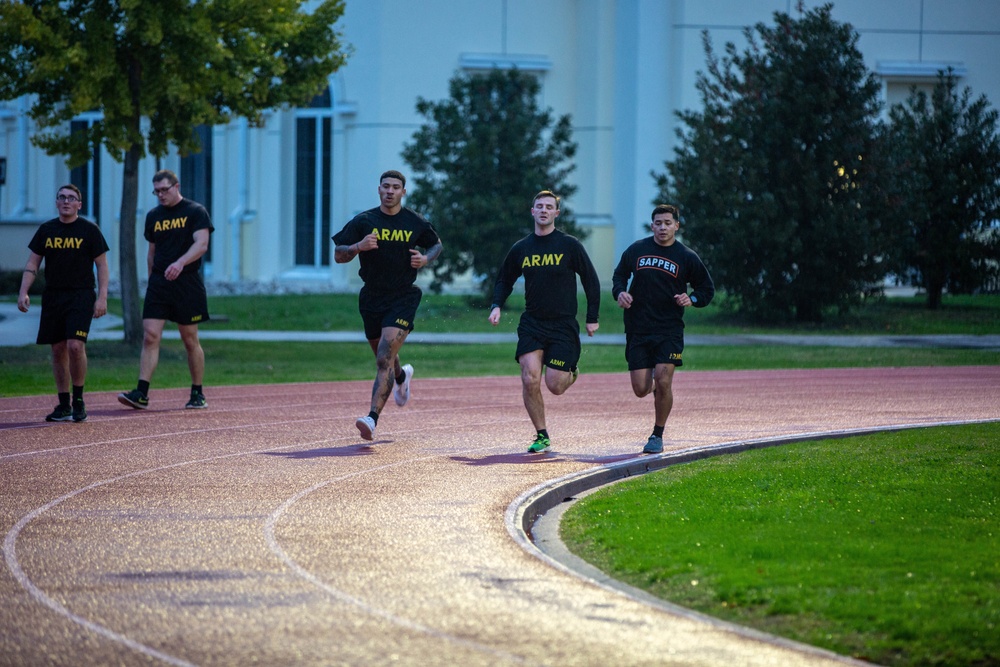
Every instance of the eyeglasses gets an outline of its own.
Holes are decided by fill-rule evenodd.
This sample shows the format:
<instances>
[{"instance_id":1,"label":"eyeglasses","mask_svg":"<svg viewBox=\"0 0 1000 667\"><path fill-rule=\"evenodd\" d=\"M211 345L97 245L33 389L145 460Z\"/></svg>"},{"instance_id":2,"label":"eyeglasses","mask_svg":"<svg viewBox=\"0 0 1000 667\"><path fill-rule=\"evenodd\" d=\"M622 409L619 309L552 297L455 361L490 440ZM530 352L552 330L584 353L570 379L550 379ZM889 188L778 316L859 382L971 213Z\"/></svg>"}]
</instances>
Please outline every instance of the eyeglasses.
<instances>
[{"instance_id":1,"label":"eyeglasses","mask_svg":"<svg viewBox=\"0 0 1000 667\"><path fill-rule=\"evenodd\" d=\"M58 203L75 203L81 201L80 199L74 196L59 195L56 199Z\"/></svg>"},{"instance_id":2,"label":"eyeglasses","mask_svg":"<svg viewBox=\"0 0 1000 667\"><path fill-rule=\"evenodd\" d=\"M154 188L153 193L155 195L167 194L166 193L178 184L176 183L169 186L160 188Z\"/></svg>"}]
</instances>

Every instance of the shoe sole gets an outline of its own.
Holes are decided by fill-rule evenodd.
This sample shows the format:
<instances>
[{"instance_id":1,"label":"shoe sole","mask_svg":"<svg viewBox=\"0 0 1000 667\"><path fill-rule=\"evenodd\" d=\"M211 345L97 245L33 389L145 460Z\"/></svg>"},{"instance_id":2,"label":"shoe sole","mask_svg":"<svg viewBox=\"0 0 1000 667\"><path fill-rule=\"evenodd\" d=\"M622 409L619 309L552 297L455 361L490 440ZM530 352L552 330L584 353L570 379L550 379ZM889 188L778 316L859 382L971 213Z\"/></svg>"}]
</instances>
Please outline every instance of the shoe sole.
<instances>
[{"instance_id":1,"label":"shoe sole","mask_svg":"<svg viewBox=\"0 0 1000 667\"><path fill-rule=\"evenodd\" d=\"M369 441L373 440L373 431L365 420L359 418L356 422L356 426L358 429L362 438Z\"/></svg>"},{"instance_id":2,"label":"shoe sole","mask_svg":"<svg viewBox=\"0 0 1000 667\"><path fill-rule=\"evenodd\" d=\"M63 422L72 421L72 415L66 415L68 416L55 418L46 417L46 422Z\"/></svg>"},{"instance_id":3,"label":"shoe sole","mask_svg":"<svg viewBox=\"0 0 1000 667\"><path fill-rule=\"evenodd\" d=\"M402 367L407 377L402 386L406 388L406 393L405 397L401 397L399 390L400 386L395 387L393 394L394 400L397 406L401 407L405 406L410 398L409 384L413 375L413 366L408 364Z\"/></svg>"},{"instance_id":4,"label":"shoe sole","mask_svg":"<svg viewBox=\"0 0 1000 667\"><path fill-rule=\"evenodd\" d=\"M83 422L87 420L87 416L85 415L79 418L73 415L72 419L75 423L79 423Z\"/></svg>"},{"instance_id":5,"label":"shoe sole","mask_svg":"<svg viewBox=\"0 0 1000 667\"><path fill-rule=\"evenodd\" d=\"M205 404L197 405L193 405L189 404L185 406L185 409L206 409L208 406L206 402Z\"/></svg>"},{"instance_id":6,"label":"shoe sole","mask_svg":"<svg viewBox=\"0 0 1000 667\"><path fill-rule=\"evenodd\" d=\"M529 453L542 453L549 450L549 446L547 446L540 449L537 449L533 447L529 447L528 452Z\"/></svg>"},{"instance_id":7,"label":"shoe sole","mask_svg":"<svg viewBox=\"0 0 1000 667\"><path fill-rule=\"evenodd\" d=\"M144 405L134 402L127 398L124 394L120 394L117 398L120 403L127 406L137 409L144 410L148 408L148 405Z\"/></svg>"}]
</instances>

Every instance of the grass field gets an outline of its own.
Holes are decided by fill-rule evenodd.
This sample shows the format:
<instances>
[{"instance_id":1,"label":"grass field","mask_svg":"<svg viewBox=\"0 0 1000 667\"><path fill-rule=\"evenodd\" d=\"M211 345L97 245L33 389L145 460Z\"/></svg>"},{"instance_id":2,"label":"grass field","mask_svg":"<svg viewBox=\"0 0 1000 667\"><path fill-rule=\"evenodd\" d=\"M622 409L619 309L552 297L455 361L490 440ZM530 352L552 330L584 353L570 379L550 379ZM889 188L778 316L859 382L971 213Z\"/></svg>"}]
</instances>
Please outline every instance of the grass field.
<instances>
[{"instance_id":1,"label":"grass field","mask_svg":"<svg viewBox=\"0 0 1000 667\"><path fill-rule=\"evenodd\" d=\"M670 601L713 616L884 665L988 666L1000 664L1000 485L1000 423L906 431L756 450L680 465L599 490L573 506L562 518L562 536L573 552L618 579Z\"/></svg>"},{"instance_id":2,"label":"grass field","mask_svg":"<svg viewBox=\"0 0 1000 667\"><path fill-rule=\"evenodd\" d=\"M703 309L687 309L687 332L697 334L758 333L918 334L937 333L970 334L997 333L1000 328L1000 297L947 297L940 311L926 311L920 298L890 299L871 303L854 315L832 316L823 327L750 328L742 325L715 304ZM373 376L372 354L365 343L266 343L205 340L206 386L367 379ZM950 349L802 347L761 345L688 347L684 371L771 368L962 365L997 364L1000 354L994 351ZM215 318L202 326L204 332L218 329L290 331L359 331L360 323L354 294L211 297L210 308ZM513 344L437 346L410 344L403 347L403 360L419 366L421 377L496 375L516 375L519 369L513 359ZM471 306L464 296L426 295L417 316L418 332L515 332L524 297L514 294L499 326L494 328L486 321L486 308ZM0 349L0 396L35 395L53 391L48 347L30 345ZM139 351L119 343L96 341L87 344L89 363L87 386L89 390L123 390L133 387L137 378ZM183 348L178 341L164 341L153 387L185 387L190 383ZM585 372L627 372L621 347L584 345L581 366ZM622 332L620 310L607 294L603 303L600 334ZM112 299L110 312L121 313L120 303Z\"/></svg>"}]
</instances>

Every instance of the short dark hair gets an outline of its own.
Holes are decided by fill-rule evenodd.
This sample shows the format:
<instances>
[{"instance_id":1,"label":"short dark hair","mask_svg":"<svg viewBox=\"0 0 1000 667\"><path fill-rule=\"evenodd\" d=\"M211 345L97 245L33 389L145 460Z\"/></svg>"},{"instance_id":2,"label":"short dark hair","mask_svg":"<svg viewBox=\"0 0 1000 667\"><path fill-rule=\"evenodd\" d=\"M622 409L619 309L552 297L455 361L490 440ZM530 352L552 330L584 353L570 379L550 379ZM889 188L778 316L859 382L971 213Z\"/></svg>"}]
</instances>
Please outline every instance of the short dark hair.
<instances>
[{"instance_id":1,"label":"short dark hair","mask_svg":"<svg viewBox=\"0 0 1000 667\"><path fill-rule=\"evenodd\" d=\"M384 179L389 178L394 178L400 180L404 188L406 184L406 179L404 175L400 172L396 170L388 170L381 174L379 182L381 183Z\"/></svg>"},{"instance_id":2,"label":"short dark hair","mask_svg":"<svg viewBox=\"0 0 1000 667\"><path fill-rule=\"evenodd\" d=\"M560 207L561 198L550 190L542 190L535 195L532 201L532 207L538 199L546 197L550 197L555 199L557 211Z\"/></svg>"},{"instance_id":3,"label":"short dark hair","mask_svg":"<svg viewBox=\"0 0 1000 667\"><path fill-rule=\"evenodd\" d=\"M68 189L74 192L79 200L82 202L83 200L82 192L80 190L76 185L72 184L66 184L61 186L57 189L57 193L64 189Z\"/></svg>"},{"instance_id":4,"label":"short dark hair","mask_svg":"<svg viewBox=\"0 0 1000 667\"><path fill-rule=\"evenodd\" d=\"M172 185L176 185L179 181L177 175L172 170L162 169L155 173L152 180L155 183L159 181L167 180Z\"/></svg>"},{"instance_id":5,"label":"short dark hair","mask_svg":"<svg viewBox=\"0 0 1000 667\"><path fill-rule=\"evenodd\" d=\"M669 213L673 215L674 219L679 222L680 216L679 207L668 204L658 204L653 210L651 216L651 221L659 214Z\"/></svg>"}]
</instances>

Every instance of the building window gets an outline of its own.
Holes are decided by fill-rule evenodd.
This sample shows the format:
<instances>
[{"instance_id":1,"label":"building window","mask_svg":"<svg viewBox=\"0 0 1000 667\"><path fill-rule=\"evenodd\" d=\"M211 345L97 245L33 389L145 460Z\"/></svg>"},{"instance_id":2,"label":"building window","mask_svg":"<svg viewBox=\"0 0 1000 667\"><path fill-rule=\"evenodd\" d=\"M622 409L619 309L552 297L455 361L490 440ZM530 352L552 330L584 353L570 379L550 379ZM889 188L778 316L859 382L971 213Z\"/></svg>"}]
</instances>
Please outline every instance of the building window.
<instances>
[{"instance_id":1,"label":"building window","mask_svg":"<svg viewBox=\"0 0 1000 667\"><path fill-rule=\"evenodd\" d=\"M332 120L333 112L330 92L328 87L323 93L314 98L308 109L296 110L296 165L295 188L295 262L296 266L321 267L330 267L330 236L332 162Z\"/></svg>"},{"instance_id":2,"label":"building window","mask_svg":"<svg viewBox=\"0 0 1000 667\"><path fill-rule=\"evenodd\" d=\"M199 125L194 129L201 146L200 151L181 158L179 179L182 185L182 193L186 198L196 201L204 206L215 224L212 203L212 166L213 156L212 127L208 125ZM209 243L209 248L203 259L207 263L211 263L213 243Z\"/></svg>"},{"instance_id":3,"label":"building window","mask_svg":"<svg viewBox=\"0 0 1000 667\"><path fill-rule=\"evenodd\" d=\"M100 144L95 144L92 149L91 159L86 163L70 170L70 182L81 190L83 197L83 204L80 211L81 216L99 225L101 183ZM101 117L96 114L85 114L70 122L71 133L87 131L91 125Z\"/></svg>"}]
</instances>

